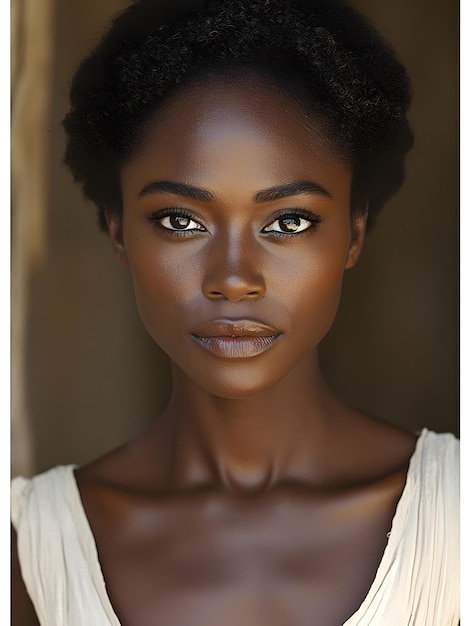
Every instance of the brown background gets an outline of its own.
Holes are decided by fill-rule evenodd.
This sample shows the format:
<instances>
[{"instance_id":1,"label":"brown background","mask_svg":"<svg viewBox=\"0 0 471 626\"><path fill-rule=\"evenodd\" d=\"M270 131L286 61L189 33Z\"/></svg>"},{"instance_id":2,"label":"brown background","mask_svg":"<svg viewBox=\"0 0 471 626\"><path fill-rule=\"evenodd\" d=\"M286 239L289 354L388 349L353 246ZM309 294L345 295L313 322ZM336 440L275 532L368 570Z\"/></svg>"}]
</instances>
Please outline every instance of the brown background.
<instances>
[{"instance_id":1,"label":"brown background","mask_svg":"<svg viewBox=\"0 0 471 626\"><path fill-rule=\"evenodd\" d=\"M366 13L394 45L411 74L416 93L410 118L416 134L416 145L408 160L408 180L398 195L386 207L369 239L358 267L348 273L339 316L321 352L330 383L349 401L366 411L413 430L426 426L437 431L458 430L458 205L457 92L458 70L458 2L454 0L356 0L353 4ZM164 405L169 385L167 360L147 335L137 316L128 273L115 263L108 239L95 226L94 206L86 203L61 162L64 140L60 122L66 110L68 85L74 68L97 39L111 14L130 4L123 0L56 0L53 18L52 100L44 133L48 143L44 260L36 266L29 284L25 332L26 368L21 391L26 410L24 417L31 441L29 472L37 472L59 463L83 463L135 435ZM18 438L12 449L13 459L23 443ZM13 423L22 416L13 414Z\"/></svg>"}]
</instances>

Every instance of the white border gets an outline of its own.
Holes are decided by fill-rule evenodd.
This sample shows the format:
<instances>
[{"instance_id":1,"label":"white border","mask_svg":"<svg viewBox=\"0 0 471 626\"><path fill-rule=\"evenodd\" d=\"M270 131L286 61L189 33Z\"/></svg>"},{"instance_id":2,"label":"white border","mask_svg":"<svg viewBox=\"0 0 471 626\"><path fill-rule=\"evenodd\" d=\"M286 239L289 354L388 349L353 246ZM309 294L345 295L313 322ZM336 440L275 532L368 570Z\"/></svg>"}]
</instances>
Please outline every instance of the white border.
<instances>
[{"instance_id":1,"label":"white border","mask_svg":"<svg viewBox=\"0 0 471 626\"><path fill-rule=\"evenodd\" d=\"M470 373L471 329L471 181L470 161L467 151L471 141L471 92L469 64L471 60L471 8L469 0L463 0L460 5L461 15L460 33L461 37L461 151L461 233L460 238L461 296L460 313L462 322L461 327L461 436L464 448L462 459L462 510L461 514L462 528L462 624L471 624L471 614L469 598L465 590L469 588L470 572L471 539L467 531L471 526L471 516L468 511L470 503L466 493L468 489L467 477L471 475L471 460L466 452L469 440L471 406L469 390L471 385ZM2 195L2 210L0 234L0 283L4 303L0 311L0 396L2 403L2 418L0 422L0 475L0 500L2 507L0 534L1 540L0 546L1 554L8 555L10 539L9 518L10 438L10 234L10 87L10 8L8 2L0 2L0 73L3 92L0 97L0 185ZM0 562L0 607L10 607L10 587L3 582L11 580L8 559L2 558ZM9 623L9 610L7 609L0 623Z\"/></svg>"},{"instance_id":2,"label":"white border","mask_svg":"<svg viewBox=\"0 0 471 626\"><path fill-rule=\"evenodd\" d=\"M469 490L466 478L470 475L471 465L469 455L466 453L470 434L469 416L471 407L469 390L470 386L469 374L470 370L471 330L471 294L470 285L471 263L471 182L470 161L468 151L471 139L471 90L469 66L471 55L470 26L471 28L471 8L469 0L463 0L460 5L461 16L460 20L461 54L460 76L461 84L460 109L461 136L460 157L460 204L461 208L460 241L460 302L461 336L460 373L461 439L463 443L461 470L461 530L462 576L461 580L462 624L467 624L471 622L470 599L466 590L470 588L470 568L469 559L471 552L471 540L468 532L471 525Z\"/></svg>"},{"instance_id":3,"label":"white border","mask_svg":"<svg viewBox=\"0 0 471 626\"><path fill-rule=\"evenodd\" d=\"M3 304L0 308L0 390L1 408L0 431L0 501L1 505L0 524L0 550L3 557L0 561L0 606L3 607L0 618L1 623L10 623L10 566L8 556L10 549L10 516L9 512L10 452L10 285L11 266L10 262L11 212L10 191L10 46L10 6L8 2L0 2L0 83L3 87L0 96L0 187L1 191L0 264L0 285Z\"/></svg>"}]
</instances>

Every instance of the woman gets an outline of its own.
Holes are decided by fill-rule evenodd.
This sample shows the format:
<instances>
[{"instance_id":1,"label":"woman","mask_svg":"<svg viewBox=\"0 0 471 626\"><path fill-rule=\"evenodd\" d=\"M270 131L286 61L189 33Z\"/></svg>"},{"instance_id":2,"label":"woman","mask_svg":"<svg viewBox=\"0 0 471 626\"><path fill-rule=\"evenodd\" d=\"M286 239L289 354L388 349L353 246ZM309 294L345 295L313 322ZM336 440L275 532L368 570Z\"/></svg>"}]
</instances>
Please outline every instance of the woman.
<instances>
[{"instance_id":1,"label":"woman","mask_svg":"<svg viewBox=\"0 0 471 626\"><path fill-rule=\"evenodd\" d=\"M410 96L407 74L390 49L362 17L343 3L272 0L214 1L193 13L161 15L154 2L141 0L116 19L103 41L78 70L71 91L71 110L65 120L68 143L66 161L87 196L97 204L101 227L108 231L120 263L130 269L139 312L148 332L171 358L173 386L168 407L140 438L83 467L58 467L31 480L14 480L12 518L18 535L18 561L13 572L17 594L14 608L16 624L318 624L324 626L379 624L457 624L457 440L424 430L419 437L351 409L332 393L319 370L317 349L336 316L344 271L356 265L366 234L386 200L400 187L404 177L404 159L413 141L406 117Z\"/></svg>"}]
</instances>

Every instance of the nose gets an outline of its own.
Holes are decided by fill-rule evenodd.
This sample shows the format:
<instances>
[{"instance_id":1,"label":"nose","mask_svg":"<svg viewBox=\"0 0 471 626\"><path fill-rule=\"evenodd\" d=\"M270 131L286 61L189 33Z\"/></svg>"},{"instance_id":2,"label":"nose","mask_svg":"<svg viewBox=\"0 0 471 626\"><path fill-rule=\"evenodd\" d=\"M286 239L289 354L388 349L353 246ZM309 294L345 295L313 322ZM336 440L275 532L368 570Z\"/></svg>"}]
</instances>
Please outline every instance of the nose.
<instances>
[{"instance_id":1,"label":"nose","mask_svg":"<svg viewBox=\"0 0 471 626\"><path fill-rule=\"evenodd\" d=\"M210 254L210 262L203 281L202 289L205 297L211 300L221 300L226 299L232 302L237 302L243 300L255 300L264 296L266 292L266 284L262 273L259 268L258 257L255 250L256 242L248 242L246 238L244 241L220 242L217 249L213 249Z\"/></svg>"}]
</instances>

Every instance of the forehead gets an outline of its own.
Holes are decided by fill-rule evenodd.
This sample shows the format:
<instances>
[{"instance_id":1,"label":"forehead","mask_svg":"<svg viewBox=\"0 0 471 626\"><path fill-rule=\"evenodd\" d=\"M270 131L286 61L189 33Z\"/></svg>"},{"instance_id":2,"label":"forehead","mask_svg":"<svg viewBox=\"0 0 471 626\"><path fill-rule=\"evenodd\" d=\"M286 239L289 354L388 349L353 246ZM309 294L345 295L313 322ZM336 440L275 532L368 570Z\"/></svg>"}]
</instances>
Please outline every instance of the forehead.
<instances>
[{"instance_id":1,"label":"forehead","mask_svg":"<svg viewBox=\"0 0 471 626\"><path fill-rule=\"evenodd\" d=\"M125 181L134 175L142 178L159 176L164 179L174 179L216 185L222 180L231 181L244 180L244 184L258 187L269 186L282 180L311 179L330 170L333 177L340 171L345 175L350 174L350 167L345 158L339 156L324 130L322 119L310 115L281 89L250 79L228 81L209 81L204 84L183 89L153 118L146 128L138 148L123 167L122 177Z\"/></svg>"}]
</instances>

